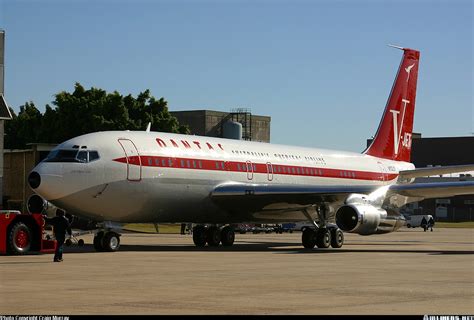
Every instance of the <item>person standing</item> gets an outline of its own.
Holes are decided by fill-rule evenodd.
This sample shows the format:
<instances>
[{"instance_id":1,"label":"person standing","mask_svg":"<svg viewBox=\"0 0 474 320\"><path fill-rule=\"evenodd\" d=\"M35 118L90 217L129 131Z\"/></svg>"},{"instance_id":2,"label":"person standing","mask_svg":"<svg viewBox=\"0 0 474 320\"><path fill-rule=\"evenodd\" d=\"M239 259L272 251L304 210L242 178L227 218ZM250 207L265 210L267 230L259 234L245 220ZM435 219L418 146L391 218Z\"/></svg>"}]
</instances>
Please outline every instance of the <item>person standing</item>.
<instances>
[{"instance_id":1,"label":"person standing","mask_svg":"<svg viewBox=\"0 0 474 320\"><path fill-rule=\"evenodd\" d=\"M431 230L431 232L433 231L433 227L435 223L434 219L431 215L428 221L428 226Z\"/></svg>"},{"instance_id":2,"label":"person standing","mask_svg":"<svg viewBox=\"0 0 474 320\"><path fill-rule=\"evenodd\" d=\"M424 229L425 233L427 229L427 221L425 216L424 215L421 222L421 227Z\"/></svg>"},{"instance_id":3,"label":"person standing","mask_svg":"<svg viewBox=\"0 0 474 320\"><path fill-rule=\"evenodd\" d=\"M57 209L56 213L56 217L50 218L44 217L45 222L53 226L53 232L57 243L56 245L56 249L53 261L56 262L63 262L62 254L63 256L63 245L65 241L66 231L70 236L72 235L71 224L69 220L65 216L65 212L61 209Z\"/></svg>"}]
</instances>

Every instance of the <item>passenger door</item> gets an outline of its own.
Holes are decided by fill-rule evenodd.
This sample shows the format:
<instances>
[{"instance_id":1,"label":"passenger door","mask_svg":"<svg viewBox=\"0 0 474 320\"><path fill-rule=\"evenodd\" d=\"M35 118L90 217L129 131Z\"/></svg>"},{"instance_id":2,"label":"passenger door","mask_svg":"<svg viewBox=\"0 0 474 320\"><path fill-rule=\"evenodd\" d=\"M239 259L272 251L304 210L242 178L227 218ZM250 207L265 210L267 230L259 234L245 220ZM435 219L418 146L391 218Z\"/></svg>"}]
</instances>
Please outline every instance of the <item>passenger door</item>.
<instances>
[{"instance_id":1,"label":"passenger door","mask_svg":"<svg viewBox=\"0 0 474 320\"><path fill-rule=\"evenodd\" d=\"M252 180L253 178L253 165L251 161L246 161L247 175L248 180Z\"/></svg>"},{"instance_id":2,"label":"passenger door","mask_svg":"<svg viewBox=\"0 0 474 320\"><path fill-rule=\"evenodd\" d=\"M273 179L273 167L271 163L269 162L266 163L267 171L267 177L268 181L272 181Z\"/></svg>"},{"instance_id":3,"label":"passenger door","mask_svg":"<svg viewBox=\"0 0 474 320\"><path fill-rule=\"evenodd\" d=\"M140 155L135 145L131 140L127 139L119 139L118 141L122 147L124 151L127 161L127 179L130 181L141 181L142 169Z\"/></svg>"}]
</instances>

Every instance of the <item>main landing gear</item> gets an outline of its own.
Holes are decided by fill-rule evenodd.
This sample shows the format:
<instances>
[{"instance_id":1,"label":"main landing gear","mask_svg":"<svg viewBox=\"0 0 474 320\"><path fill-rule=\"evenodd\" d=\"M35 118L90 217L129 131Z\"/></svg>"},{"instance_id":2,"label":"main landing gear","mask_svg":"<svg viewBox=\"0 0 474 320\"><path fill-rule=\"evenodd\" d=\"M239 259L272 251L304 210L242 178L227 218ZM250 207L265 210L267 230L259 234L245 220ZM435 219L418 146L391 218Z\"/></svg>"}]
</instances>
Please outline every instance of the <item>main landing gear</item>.
<instances>
[{"instance_id":1,"label":"main landing gear","mask_svg":"<svg viewBox=\"0 0 474 320\"><path fill-rule=\"evenodd\" d=\"M224 246L232 246L234 242L235 238L235 233L232 227L227 226L220 228L216 226L210 226L198 225L193 228L193 238L194 244L198 247L203 247L207 244L211 247L217 247L220 243Z\"/></svg>"},{"instance_id":2,"label":"main landing gear","mask_svg":"<svg viewBox=\"0 0 474 320\"><path fill-rule=\"evenodd\" d=\"M334 248L341 248L344 242L344 235L341 229L337 228L337 226L329 226L326 219L328 210L327 206L323 205L318 207L316 211L320 224L318 225L313 219L309 213L306 208L303 212L308 219L314 224L315 228L305 228L302 234L302 243L305 249L312 249L316 246L319 248L329 248L330 246Z\"/></svg>"}]
</instances>

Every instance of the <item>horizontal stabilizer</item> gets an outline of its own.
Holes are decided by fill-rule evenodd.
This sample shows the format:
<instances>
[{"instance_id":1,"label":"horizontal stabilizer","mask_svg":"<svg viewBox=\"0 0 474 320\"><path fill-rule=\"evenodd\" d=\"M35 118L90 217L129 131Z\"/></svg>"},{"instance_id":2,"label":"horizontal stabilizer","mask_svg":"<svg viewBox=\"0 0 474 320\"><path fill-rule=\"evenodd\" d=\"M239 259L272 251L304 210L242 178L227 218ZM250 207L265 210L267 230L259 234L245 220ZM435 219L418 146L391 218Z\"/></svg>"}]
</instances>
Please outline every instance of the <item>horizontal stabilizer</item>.
<instances>
[{"instance_id":1,"label":"horizontal stabilizer","mask_svg":"<svg viewBox=\"0 0 474 320\"><path fill-rule=\"evenodd\" d=\"M447 166L439 167L435 167L417 168L419 169L400 171L399 176L401 180L414 178L419 177L425 177L429 176L446 174L455 173L460 173L465 172L474 171L474 164L469 165Z\"/></svg>"}]
</instances>

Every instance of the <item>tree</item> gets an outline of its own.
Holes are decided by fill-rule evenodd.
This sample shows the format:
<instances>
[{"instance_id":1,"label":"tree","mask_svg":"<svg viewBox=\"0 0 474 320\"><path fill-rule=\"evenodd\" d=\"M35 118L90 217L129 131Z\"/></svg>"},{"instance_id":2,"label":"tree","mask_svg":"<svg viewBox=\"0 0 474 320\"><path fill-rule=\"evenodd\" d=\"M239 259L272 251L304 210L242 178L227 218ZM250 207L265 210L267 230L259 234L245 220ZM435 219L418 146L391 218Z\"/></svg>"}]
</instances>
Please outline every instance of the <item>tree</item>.
<instances>
[{"instance_id":1,"label":"tree","mask_svg":"<svg viewBox=\"0 0 474 320\"><path fill-rule=\"evenodd\" d=\"M188 134L190 129L179 124L176 118L171 115L167 106L167 101L163 98L157 99L151 95L150 90L139 93L136 98L131 95L124 96L116 91L109 93L102 89L92 87L86 90L80 83L76 83L72 93L64 91L57 93L53 102L54 108L47 104L43 115L36 107L32 101L20 107L20 112L17 117L12 111L13 120L6 122L5 148L24 148L28 142L58 143L83 134L99 131L118 130L144 130L149 122L153 131L170 132Z\"/></svg>"},{"instance_id":2,"label":"tree","mask_svg":"<svg viewBox=\"0 0 474 320\"><path fill-rule=\"evenodd\" d=\"M26 102L25 105L21 106L18 116L12 112L12 120L5 122L5 148L25 148L27 143L34 141L38 141L39 137L39 133L38 128L41 126L42 116L40 112L36 107L33 102Z\"/></svg>"}]
</instances>

